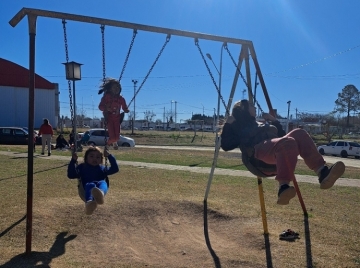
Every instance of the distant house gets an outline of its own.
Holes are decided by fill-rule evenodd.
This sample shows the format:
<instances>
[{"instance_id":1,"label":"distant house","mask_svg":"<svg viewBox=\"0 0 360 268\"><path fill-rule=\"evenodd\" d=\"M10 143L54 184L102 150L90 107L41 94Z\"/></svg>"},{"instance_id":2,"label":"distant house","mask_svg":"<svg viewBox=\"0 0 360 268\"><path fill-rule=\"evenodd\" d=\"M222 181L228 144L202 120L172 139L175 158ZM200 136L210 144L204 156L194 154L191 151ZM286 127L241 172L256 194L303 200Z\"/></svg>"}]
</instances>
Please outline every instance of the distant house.
<instances>
[{"instance_id":1,"label":"distant house","mask_svg":"<svg viewBox=\"0 0 360 268\"><path fill-rule=\"evenodd\" d=\"M29 103L29 70L13 62L0 58L0 126L14 126L27 127L28 125ZM34 128L39 128L45 118L49 119L50 123L53 127L57 127L60 112L59 99L59 91L57 83L53 83L36 74L35 77L34 124Z\"/></svg>"}]
</instances>

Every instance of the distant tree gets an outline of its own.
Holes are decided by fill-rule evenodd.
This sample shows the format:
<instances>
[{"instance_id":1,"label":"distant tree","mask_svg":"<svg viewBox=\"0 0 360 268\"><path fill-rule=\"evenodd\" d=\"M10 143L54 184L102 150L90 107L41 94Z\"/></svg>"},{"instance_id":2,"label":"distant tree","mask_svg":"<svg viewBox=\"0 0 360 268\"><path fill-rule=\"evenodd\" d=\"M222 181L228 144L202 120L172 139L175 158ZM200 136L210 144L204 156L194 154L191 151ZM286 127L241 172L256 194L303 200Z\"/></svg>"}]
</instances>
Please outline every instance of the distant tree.
<instances>
[{"instance_id":1,"label":"distant tree","mask_svg":"<svg viewBox=\"0 0 360 268\"><path fill-rule=\"evenodd\" d=\"M157 115L156 114L150 111L146 111L145 113L144 111L144 119L148 122L152 122L153 118Z\"/></svg>"},{"instance_id":2,"label":"distant tree","mask_svg":"<svg viewBox=\"0 0 360 268\"><path fill-rule=\"evenodd\" d=\"M320 122L324 115L320 114L316 114L303 112L299 112L297 116L301 121L309 123L316 123Z\"/></svg>"},{"instance_id":3,"label":"distant tree","mask_svg":"<svg viewBox=\"0 0 360 268\"><path fill-rule=\"evenodd\" d=\"M338 97L336 101L335 102L336 105L335 110L341 113L345 113L347 114L346 127L349 127L349 120L351 111L352 111L356 112L360 110L360 94L358 89L353 85L348 85L343 88L341 93L338 93Z\"/></svg>"}]
</instances>

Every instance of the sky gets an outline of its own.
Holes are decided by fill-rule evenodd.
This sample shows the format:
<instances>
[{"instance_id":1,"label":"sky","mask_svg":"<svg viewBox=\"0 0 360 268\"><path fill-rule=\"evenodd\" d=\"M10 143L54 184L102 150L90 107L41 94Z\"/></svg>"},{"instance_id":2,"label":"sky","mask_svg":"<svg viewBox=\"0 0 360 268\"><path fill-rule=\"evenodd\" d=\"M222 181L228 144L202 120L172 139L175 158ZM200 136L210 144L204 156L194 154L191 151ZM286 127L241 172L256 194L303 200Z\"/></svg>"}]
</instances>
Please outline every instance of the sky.
<instances>
[{"instance_id":1,"label":"sky","mask_svg":"<svg viewBox=\"0 0 360 268\"><path fill-rule=\"evenodd\" d=\"M26 17L14 28L8 22L24 7L122 21L132 23L252 41L271 103L281 116L287 117L288 112L294 119L297 113L316 113L325 114L334 110L336 97L345 86L351 84L360 89L360 15L360 1L320 0L274 0L270 1L256 0L116 0L67 0L59 1L37 0L0 1L0 57L29 68L29 41L28 22ZM216 88L196 45L193 38L177 36L172 36L148 77L144 80L166 40L166 34L139 30L121 80L123 96L128 103L133 99L135 90L133 80L137 80L135 101L131 103L129 109L136 112L136 119L144 119L146 111L154 113L156 119L164 120L164 114L175 113L177 123L190 119L192 114L204 114L210 117L217 113L218 95ZM75 83L77 113L92 117L101 117L98 105L102 95L97 95L103 76L101 25L71 21L66 22L69 61L81 62L82 79ZM51 82L59 84L61 115L70 116L69 91L63 64L66 60L63 25L60 19L38 17L36 27L36 51L35 72ZM105 62L106 76L119 79L133 34L133 29L105 26ZM198 39L203 54L209 53L214 62L205 57L215 83L219 82L219 70L221 65L221 95L227 104L236 69L227 52L223 51L221 59L222 42ZM239 78L233 101L247 97L246 84ZM257 86L256 96L263 111L268 112L262 88ZM239 56L241 46L229 43L228 48L235 61ZM250 64L252 84L255 80L255 68ZM226 112L221 102L220 115ZM240 70L245 76L245 67Z\"/></svg>"}]
</instances>

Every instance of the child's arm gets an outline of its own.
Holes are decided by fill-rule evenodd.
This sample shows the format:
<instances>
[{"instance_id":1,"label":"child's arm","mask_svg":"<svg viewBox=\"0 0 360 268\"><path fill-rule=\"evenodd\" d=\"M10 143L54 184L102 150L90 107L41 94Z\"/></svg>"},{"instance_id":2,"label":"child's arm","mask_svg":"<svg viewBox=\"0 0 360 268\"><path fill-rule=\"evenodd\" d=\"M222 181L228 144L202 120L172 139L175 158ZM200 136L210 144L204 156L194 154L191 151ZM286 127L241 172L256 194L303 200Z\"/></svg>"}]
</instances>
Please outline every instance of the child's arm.
<instances>
[{"instance_id":1,"label":"child's arm","mask_svg":"<svg viewBox=\"0 0 360 268\"><path fill-rule=\"evenodd\" d=\"M80 175L76 167L76 162L78 157L76 153L74 153L70 162L68 166L67 173L68 178L71 179L79 179L80 177Z\"/></svg>"},{"instance_id":2,"label":"child's arm","mask_svg":"<svg viewBox=\"0 0 360 268\"><path fill-rule=\"evenodd\" d=\"M115 158L113 155L106 153L103 154L105 155L103 156L108 157L110 164L111 165L109 169L109 166L106 171L107 175L111 175L117 173L119 170L119 168ZM105 152L107 152L106 150Z\"/></svg>"},{"instance_id":3,"label":"child's arm","mask_svg":"<svg viewBox=\"0 0 360 268\"><path fill-rule=\"evenodd\" d=\"M126 101L124 97L122 97L122 101L121 106L122 104L122 108L126 114L127 112L128 114L129 110L128 107L126 103Z\"/></svg>"},{"instance_id":4,"label":"child's arm","mask_svg":"<svg viewBox=\"0 0 360 268\"><path fill-rule=\"evenodd\" d=\"M101 100L98 107L99 109L99 110L103 111L107 111L106 100L106 95L104 95L101 99Z\"/></svg>"}]
</instances>

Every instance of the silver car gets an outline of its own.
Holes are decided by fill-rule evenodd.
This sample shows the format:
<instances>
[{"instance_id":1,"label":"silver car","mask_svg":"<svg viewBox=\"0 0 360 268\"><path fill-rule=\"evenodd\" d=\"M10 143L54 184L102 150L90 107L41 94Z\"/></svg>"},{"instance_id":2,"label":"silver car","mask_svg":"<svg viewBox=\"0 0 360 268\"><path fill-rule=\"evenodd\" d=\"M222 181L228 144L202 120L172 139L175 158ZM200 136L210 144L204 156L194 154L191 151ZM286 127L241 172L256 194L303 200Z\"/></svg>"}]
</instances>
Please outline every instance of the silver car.
<instances>
[{"instance_id":1,"label":"silver car","mask_svg":"<svg viewBox=\"0 0 360 268\"><path fill-rule=\"evenodd\" d=\"M91 129L87 130L84 134L85 135L88 133L90 136L88 141L87 142L88 145L97 146L104 146L105 144L105 129L101 128L97 128L95 129ZM119 139L117 142L118 146L127 147L134 147L135 143L134 139L120 135ZM108 138L108 132L106 132L107 140Z\"/></svg>"}]
</instances>

